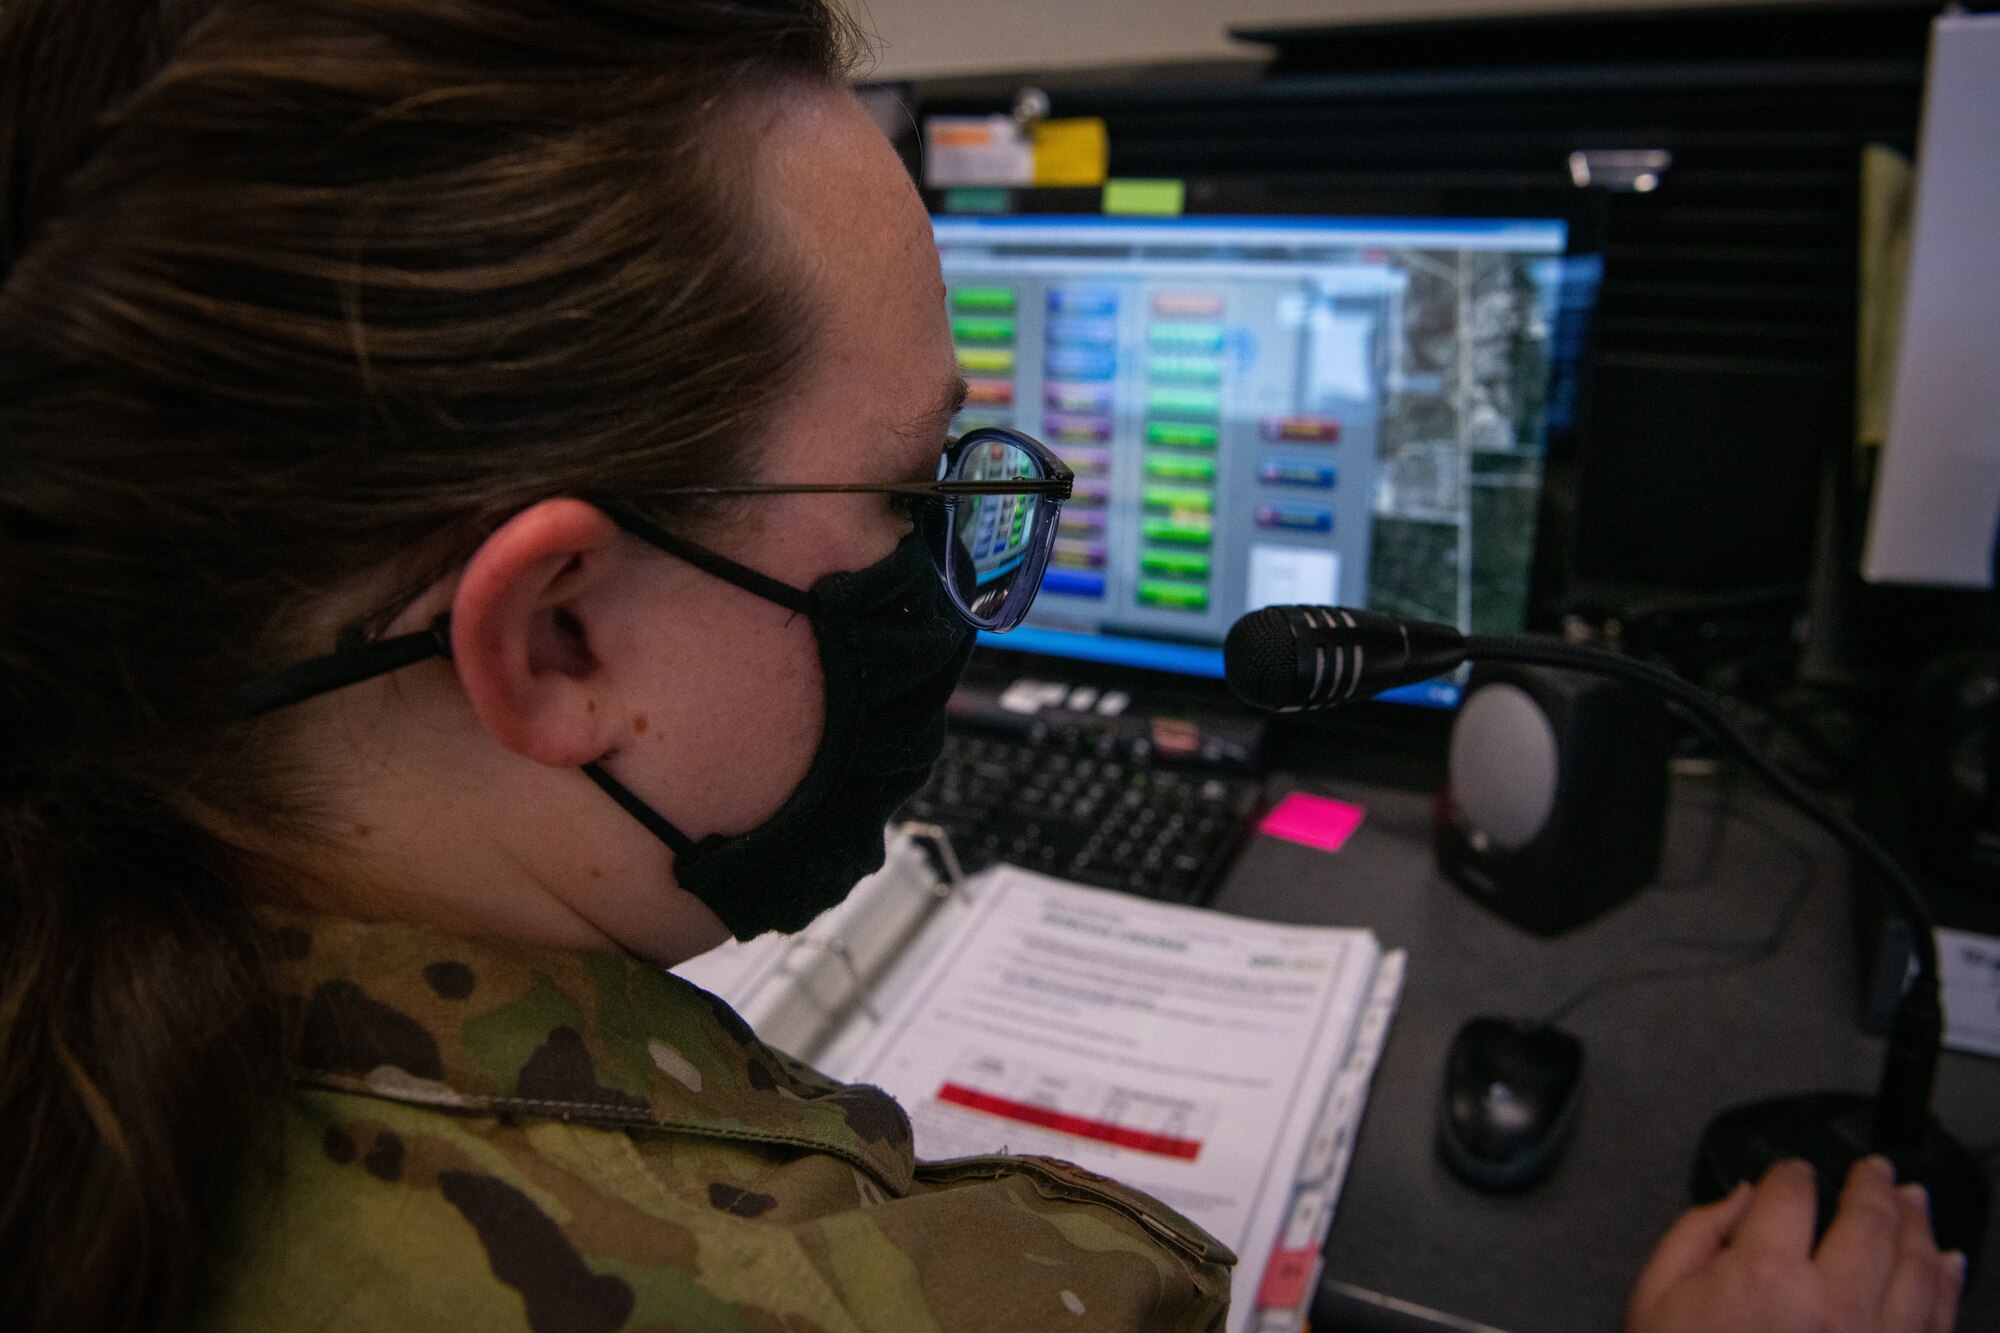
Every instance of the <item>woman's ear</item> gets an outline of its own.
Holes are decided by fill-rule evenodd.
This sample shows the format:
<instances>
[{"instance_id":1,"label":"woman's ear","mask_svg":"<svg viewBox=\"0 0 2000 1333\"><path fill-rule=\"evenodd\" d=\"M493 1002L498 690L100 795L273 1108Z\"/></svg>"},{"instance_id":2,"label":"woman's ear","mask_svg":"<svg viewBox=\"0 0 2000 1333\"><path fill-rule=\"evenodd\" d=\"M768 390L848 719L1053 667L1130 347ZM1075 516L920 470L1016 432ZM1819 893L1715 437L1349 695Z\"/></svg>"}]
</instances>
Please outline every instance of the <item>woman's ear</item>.
<instances>
[{"instance_id":1,"label":"woman's ear","mask_svg":"<svg viewBox=\"0 0 2000 1333\"><path fill-rule=\"evenodd\" d=\"M575 767L599 758L608 746L607 719L594 695L601 686L601 664L593 652L586 594L603 583L613 563L621 532L601 511L575 498L541 502L513 516L483 542L464 568L450 608L453 661L473 711L483 727L507 749L550 767Z\"/></svg>"}]
</instances>

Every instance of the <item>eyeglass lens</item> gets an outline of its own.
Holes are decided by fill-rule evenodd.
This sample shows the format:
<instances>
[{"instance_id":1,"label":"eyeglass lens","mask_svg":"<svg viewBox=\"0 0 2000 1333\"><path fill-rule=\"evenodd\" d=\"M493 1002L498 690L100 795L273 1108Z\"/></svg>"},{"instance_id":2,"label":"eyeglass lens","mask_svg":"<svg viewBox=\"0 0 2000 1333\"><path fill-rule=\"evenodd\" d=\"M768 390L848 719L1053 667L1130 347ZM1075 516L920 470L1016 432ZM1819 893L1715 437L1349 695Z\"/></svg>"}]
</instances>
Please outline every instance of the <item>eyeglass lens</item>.
<instances>
[{"instance_id":1,"label":"eyeglass lens","mask_svg":"<svg viewBox=\"0 0 2000 1333\"><path fill-rule=\"evenodd\" d=\"M1024 616L1041 581L1059 502L1032 494L961 496L952 507L944 573L949 594L977 627L992 630L1012 628ZM969 439L948 470L945 480L1038 479L1046 475L1040 461L1028 450L999 435Z\"/></svg>"}]
</instances>

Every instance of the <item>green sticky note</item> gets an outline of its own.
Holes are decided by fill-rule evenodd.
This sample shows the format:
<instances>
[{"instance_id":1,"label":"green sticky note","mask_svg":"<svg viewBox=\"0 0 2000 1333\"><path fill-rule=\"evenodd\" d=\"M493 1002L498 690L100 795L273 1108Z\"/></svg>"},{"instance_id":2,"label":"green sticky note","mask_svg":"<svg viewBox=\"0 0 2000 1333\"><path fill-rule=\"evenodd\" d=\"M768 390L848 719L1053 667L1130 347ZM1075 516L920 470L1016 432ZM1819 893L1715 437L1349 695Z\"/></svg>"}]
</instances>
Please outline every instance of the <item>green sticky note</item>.
<instances>
[{"instance_id":1,"label":"green sticky note","mask_svg":"<svg viewBox=\"0 0 2000 1333\"><path fill-rule=\"evenodd\" d=\"M1184 210L1185 184L1179 179L1143 179L1123 178L1106 180L1103 191L1102 212L1108 215L1179 216Z\"/></svg>"},{"instance_id":2,"label":"green sticky note","mask_svg":"<svg viewBox=\"0 0 2000 1333\"><path fill-rule=\"evenodd\" d=\"M999 187L954 187L944 192L944 212L959 214L1002 214L1011 212L1013 207L1012 191Z\"/></svg>"}]
</instances>

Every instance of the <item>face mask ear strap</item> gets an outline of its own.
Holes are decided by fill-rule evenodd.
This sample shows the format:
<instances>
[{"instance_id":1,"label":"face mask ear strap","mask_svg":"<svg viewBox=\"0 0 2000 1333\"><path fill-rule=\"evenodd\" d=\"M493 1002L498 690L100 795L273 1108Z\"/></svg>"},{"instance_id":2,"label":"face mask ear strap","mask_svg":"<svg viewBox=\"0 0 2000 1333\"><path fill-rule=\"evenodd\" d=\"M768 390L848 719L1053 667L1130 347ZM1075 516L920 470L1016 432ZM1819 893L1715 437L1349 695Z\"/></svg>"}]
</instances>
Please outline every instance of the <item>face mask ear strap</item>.
<instances>
[{"instance_id":1,"label":"face mask ear strap","mask_svg":"<svg viewBox=\"0 0 2000 1333\"><path fill-rule=\"evenodd\" d=\"M383 640L361 643L276 670L233 691L229 699L230 710L242 718L255 718L303 701L435 657L451 658L449 614L442 614L424 630Z\"/></svg>"},{"instance_id":2,"label":"face mask ear strap","mask_svg":"<svg viewBox=\"0 0 2000 1333\"><path fill-rule=\"evenodd\" d=\"M692 840L648 806L626 787L615 779L597 762L582 765L582 771L616 803L675 853L676 859L684 857L695 848Z\"/></svg>"},{"instance_id":3,"label":"face mask ear strap","mask_svg":"<svg viewBox=\"0 0 2000 1333\"><path fill-rule=\"evenodd\" d=\"M716 577L795 612L810 617L817 611L817 600L812 593L777 580L671 534L648 520L620 506L598 502L592 502L625 532Z\"/></svg>"}]
</instances>

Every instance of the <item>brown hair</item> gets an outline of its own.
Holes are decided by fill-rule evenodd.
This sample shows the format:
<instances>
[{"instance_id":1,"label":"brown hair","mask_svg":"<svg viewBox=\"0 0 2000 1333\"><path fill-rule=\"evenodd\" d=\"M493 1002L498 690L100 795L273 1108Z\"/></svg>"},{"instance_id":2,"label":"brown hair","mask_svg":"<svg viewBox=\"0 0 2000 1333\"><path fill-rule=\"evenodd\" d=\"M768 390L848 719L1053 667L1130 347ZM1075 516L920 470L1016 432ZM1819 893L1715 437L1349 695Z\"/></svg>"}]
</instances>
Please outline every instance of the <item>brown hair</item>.
<instances>
[{"instance_id":1,"label":"brown hair","mask_svg":"<svg viewBox=\"0 0 2000 1333\"><path fill-rule=\"evenodd\" d=\"M717 138L742 121L739 93L843 77L852 50L846 25L822 0L0 0L0 1308L29 1328L120 1329L172 1326L191 1307L251 1144L283 1091L283 1041L249 904L247 867L189 814L285 818L269 732L228 714L230 688L295 655L302 605L551 494L644 494L743 470L748 429L794 379L811 319L771 260Z\"/></svg>"}]
</instances>

